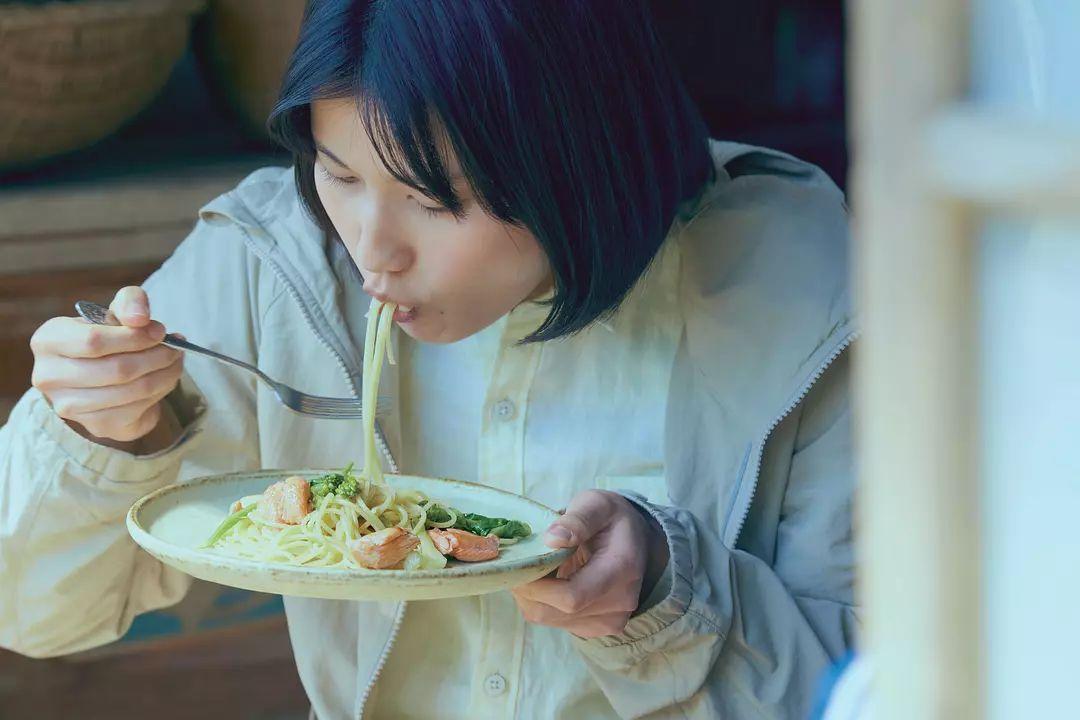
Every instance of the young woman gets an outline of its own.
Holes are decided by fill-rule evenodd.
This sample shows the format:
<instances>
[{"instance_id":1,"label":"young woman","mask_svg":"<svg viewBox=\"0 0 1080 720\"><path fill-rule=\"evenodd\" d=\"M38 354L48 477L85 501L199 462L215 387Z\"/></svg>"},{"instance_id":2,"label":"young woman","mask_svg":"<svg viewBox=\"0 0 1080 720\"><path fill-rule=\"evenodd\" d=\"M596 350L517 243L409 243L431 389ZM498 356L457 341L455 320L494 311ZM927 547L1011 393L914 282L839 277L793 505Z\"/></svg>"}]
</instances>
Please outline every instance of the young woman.
<instances>
[{"instance_id":1,"label":"young woman","mask_svg":"<svg viewBox=\"0 0 1080 720\"><path fill-rule=\"evenodd\" d=\"M819 171L780 153L710 140L663 54L642 6L629 0L378 0L321 0L310 7L271 128L295 157L295 170L263 169L205 208L193 233L143 287L121 289L111 307L123 326L98 328L68 317L51 320L34 335L34 384L0 434L0 644L32 656L56 655L111 641L124 633L135 615L180 600L189 580L137 550L125 534L123 514L136 497L179 478L261 467L335 466L360 457L359 424L291 415L246 374L159 345L165 327L249 361L307 391L339 396L358 389L368 294L396 302L400 359L383 386L395 409L379 426L389 469L475 480L568 508L545 541L579 550L557 575L507 593L447 601L373 604L285 598L301 678L319 718L803 717L819 675L852 641L851 470L846 353L853 336L847 286L845 210L842 195Z\"/></svg>"}]
</instances>

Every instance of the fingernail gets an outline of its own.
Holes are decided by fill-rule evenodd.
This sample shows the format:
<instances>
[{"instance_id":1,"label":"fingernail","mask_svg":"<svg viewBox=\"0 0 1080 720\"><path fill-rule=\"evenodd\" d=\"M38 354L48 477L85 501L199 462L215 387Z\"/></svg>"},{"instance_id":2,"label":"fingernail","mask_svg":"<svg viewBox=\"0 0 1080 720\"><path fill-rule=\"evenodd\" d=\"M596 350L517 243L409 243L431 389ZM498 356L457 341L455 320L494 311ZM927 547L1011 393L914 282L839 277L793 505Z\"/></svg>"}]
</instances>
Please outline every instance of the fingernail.
<instances>
[{"instance_id":1,"label":"fingernail","mask_svg":"<svg viewBox=\"0 0 1080 720\"><path fill-rule=\"evenodd\" d=\"M572 540L572 535L570 531L564 527L559 525L553 525L546 530L546 535L550 538L559 542L568 543Z\"/></svg>"},{"instance_id":2,"label":"fingernail","mask_svg":"<svg viewBox=\"0 0 1080 720\"><path fill-rule=\"evenodd\" d=\"M136 300L125 302L124 309L125 313L132 316L146 317L148 313L144 303Z\"/></svg>"}]
</instances>

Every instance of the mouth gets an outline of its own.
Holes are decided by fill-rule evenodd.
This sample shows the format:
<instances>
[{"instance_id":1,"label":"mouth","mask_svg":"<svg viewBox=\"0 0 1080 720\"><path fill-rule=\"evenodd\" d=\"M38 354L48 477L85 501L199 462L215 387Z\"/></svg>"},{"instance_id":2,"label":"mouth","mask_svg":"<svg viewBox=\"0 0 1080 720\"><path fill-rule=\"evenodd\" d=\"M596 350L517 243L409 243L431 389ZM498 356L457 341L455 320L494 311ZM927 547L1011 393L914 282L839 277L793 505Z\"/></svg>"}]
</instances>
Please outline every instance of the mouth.
<instances>
[{"instance_id":1,"label":"mouth","mask_svg":"<svg viewBox=\"0 0 1080 720\"><path fill-rule=\"evenodd\" d=\"M415 320L418 312L417 308L410 306L399 305L395 310L393 320L399 324L406 324Z\"/></svg>"},{"instance_id":2,"label":"mouth","mask_svg":"<svg viewBox=\"0 0 1080 720\"><path fill-rule=\"evenodd\" d=\"M415 319L418 309L414 306L396 303L393 299L386 296L381 293L367 291L370 296L384 304L388 304L393 303L397 305L394 313L393 320L398 323L408 323Z\"/></svg>"}]
</instances>

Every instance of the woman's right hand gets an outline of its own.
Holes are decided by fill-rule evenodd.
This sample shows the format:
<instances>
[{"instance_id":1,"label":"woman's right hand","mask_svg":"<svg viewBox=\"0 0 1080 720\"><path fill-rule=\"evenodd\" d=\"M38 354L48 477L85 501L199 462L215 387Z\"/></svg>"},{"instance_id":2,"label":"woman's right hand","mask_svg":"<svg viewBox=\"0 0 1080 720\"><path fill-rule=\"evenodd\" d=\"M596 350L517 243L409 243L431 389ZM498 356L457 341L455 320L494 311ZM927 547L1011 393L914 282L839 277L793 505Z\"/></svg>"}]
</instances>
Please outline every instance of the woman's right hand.
<instances>
[{"instance_id":1,"label":"woman's right hand","mask_svg":"<svg viewBox=\"0 0 1080 720\"><path fill-rule=\"evenodd\" d=\"M57 414L83 436L101 444L134 452L152 452L165 447L179 435L178 424L170 412L163 412L162 401L178 384L182 371L182 353L160 343L166 332L162 324L151 319L149 301L145 291L138 287L125 287L117 293L109 308L120 325L104 326L91 324L80 318L62 317L47 320L32 336L30 343L35 359L31 382L48 400Z\"/></svg>"}]
</instances>

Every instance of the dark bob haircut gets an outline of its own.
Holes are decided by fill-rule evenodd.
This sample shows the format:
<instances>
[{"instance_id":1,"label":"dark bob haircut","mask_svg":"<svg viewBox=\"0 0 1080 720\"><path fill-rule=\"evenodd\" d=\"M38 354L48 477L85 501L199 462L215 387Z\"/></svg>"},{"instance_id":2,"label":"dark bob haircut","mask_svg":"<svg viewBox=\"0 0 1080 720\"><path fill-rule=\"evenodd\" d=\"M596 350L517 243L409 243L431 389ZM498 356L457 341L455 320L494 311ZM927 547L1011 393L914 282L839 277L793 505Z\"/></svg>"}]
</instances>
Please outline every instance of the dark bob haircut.
<instances>
[{"instance_id":1,"label":"dark bob haircut","mask_svg":"<svg viewBox=\"0 0 1080 720\"><path fill-rule=\"evenodd\" d=\"M682 202L693 198L712 176L707 130L655 35L648 9L638 0L315 0L311 1L269 127L274 138L294 154L297 185L306 208L327 233L337 236L314 189L315 148L310 125L312 100L354 97L365 129L390 174L455 213L461 212L440 148L451 147L482 209L497 219L527 228L542 246L553 270L554 292L548 317L526 341L546 340L573 333L614 312L658 252Z\"/></svg>"}]
</instances>

